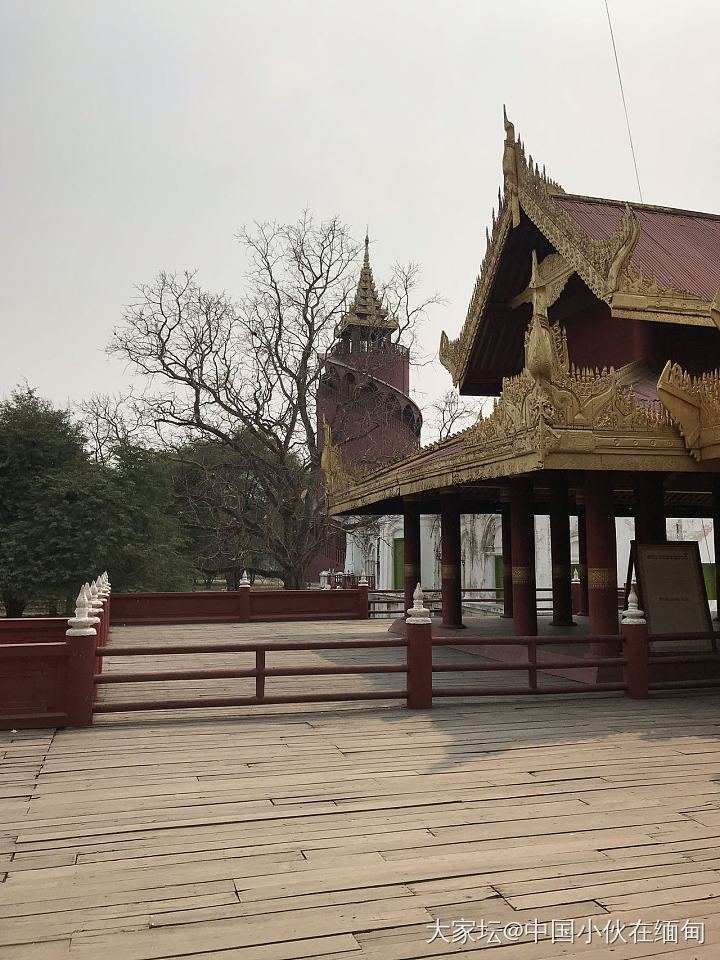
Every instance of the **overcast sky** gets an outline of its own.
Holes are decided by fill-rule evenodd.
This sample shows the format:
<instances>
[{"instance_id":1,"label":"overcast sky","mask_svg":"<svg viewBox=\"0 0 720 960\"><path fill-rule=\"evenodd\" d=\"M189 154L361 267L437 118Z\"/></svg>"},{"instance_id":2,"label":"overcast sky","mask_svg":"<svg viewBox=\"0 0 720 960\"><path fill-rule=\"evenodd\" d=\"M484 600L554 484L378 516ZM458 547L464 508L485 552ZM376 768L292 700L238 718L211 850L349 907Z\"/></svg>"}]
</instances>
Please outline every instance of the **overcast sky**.
<instances>
[{"instance_id":1,"label":"overcast sky","mask_svg":"<svg viewBox=\"0 0 720 960\"><path fill-rule=\"evenodd\" d=\"M24 379L58 404L127 386L129 373L103 350L137 282L150 281L160 269L198 268L204 286L240 291L244 264L234 234L241 224L264 219L293 220L306 205L320 218L338 214L360 239L369 222L376 279L382 279L394 260L421 262L426 292L440 291L449 304L434 311L423 342L435 354L441 329L458 334L485 247L485 229L501 178L503 101L529 151L568 192L632 200L638 197L603 0L363 0L0 0L0 200L2 213L0 395ZM720 213L719 6L715 0L609 0L645 201ZM416 386L432 395L451 385L442 367L417 371Z\"/></svg>"}]
</instances>

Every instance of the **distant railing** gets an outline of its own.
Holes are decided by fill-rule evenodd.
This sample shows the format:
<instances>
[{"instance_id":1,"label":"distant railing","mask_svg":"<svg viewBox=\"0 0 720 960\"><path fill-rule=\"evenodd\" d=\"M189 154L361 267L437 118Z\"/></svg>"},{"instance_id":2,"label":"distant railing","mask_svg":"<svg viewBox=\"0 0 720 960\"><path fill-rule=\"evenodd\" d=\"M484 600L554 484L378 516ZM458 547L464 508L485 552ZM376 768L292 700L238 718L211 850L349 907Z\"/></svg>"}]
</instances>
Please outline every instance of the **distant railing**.
<instances>
[{"instance_id":1,"label":"distant railing","mask_svg":"<svg viewBox=\"0 0 720 960\"><path fill-rule=\"evenodd\" d=\"M355 586L351 588L328 590L253 590L245 573L236 591L209 591L150 593L122 593L113 595L113 625L133 625L200 623L233 623L283 621L361 619L368 619L368 582L363 575L354 578Z\"/></svg>"},{"instance_id":2,"label":"distant railing","mask_svg":"<svg viewBox=\"0 0 720 960\"><path fill-rule=\"evenodd\" d=\"M348 340L340 340L332 347L329 357L374 353L379 354L393 355L404 358L409 356L409 347L394 342L385 340L360 340L356 341Z\"/></svg>"},{"instance_id":3,"label":"distant railing","mask_svg":"<svg viewBox=\"0 0 720 960\"><path fill-rule=\"evenodd\" d=\"M400 589L371 589L369 595L370 617L381 618L397 617L405 614L403 599L404 591ZM484 588L462 588L462 604L483 604L502 605L504 597L503 587L486 587ZM432 614L440 614L442 607L441 590L436 588L423 589L424 600ZM536 606L538 613L552 613L552 604L548 603L552 595L552 588L539 587L536 591L537 602ZM477 596L477 594L489 594L489 596Z\"/></svg>"},{"instance_id":4,"label":"distant railing","mask_svg":"<svg viewBox=\"0 0 720 960\"><path fill-rule=\"evenodd\" d=\"M327 583L331 589L357 589L361 581L365 580L370 591L375 590L375 576L371 575L346 573L327 573Z\"/></svg>"}]
</instances>

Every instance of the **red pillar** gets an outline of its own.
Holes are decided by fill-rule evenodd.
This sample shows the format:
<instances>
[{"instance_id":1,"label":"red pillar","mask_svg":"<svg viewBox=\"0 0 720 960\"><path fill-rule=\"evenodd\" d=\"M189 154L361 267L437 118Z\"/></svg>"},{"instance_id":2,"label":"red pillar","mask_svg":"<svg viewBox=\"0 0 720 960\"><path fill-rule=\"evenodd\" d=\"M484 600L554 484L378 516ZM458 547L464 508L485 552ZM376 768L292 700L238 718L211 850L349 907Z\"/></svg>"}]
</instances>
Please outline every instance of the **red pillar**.
<instances>
[{"instance_id":1,"label":"red pillar","mask_svg":"<svg viewBox=\"0 0 720 960\"><path fill-rule=\"evenodd\" d=\"M461 541L461 529L459 508L455 497L442 497L441 502L441 584L442 606L442 623L444 627L458 628L463 626L462 619Z\"/></svg>"},{"instance_id":2,"label":"red pillar","mask_svg":"<svg viewBox=\"0 0 720 960\"><path fill-rule=\"evenodd\" d=\"M501 495L502 550L503 576L503 602L504 608L502 616L506 618L513 618L512 567L511 517L510 490L502 490Z\"/></svg>"},{"instance_id":3,"label":"red pillar","mask_svg":"<svg viewBox=\"0 0 720 960\"><path fill-rule=\"evenodd\" d=\"M591 635L618 635L618 607L615 515L612 476L609 472L595 471L585 471L585 482L589 617L589 630ZM615 652L615 647L593 645L592 650L599 655Z\"/></svg>"},{"instance_id":4,"label":"red pillar","mask_svg":"<svg viewBox=\"0 0 720 960\"><path fill-rule=\"evenodd\" d=\"M407 636L407 706L412 709L432 708L432 633L431 621L429 617L409 617L406 622Z\"/></svg>"},{"instance_id":5,"label":"red pillar","mask_svg":"<svg viewBox=\"0 0 720 960\"><path fill-rule=\"evenodd\" d=\"M358 619L369 619L369 586L367 580L363 579L358 586Z\"/></svg>"},{"instance_id":6,"label":"red pillar","mask_svg":"<svg viewBox=\"0 0 720 960\"><path fill-rule=\"evenodd\" d=\"M413 607L413 593L421 578L420 567L420 518L419 503L415 501L405 501L404 506L404 617L407 610Z\"/></svg>"},{"instance_id":7,"label":"red pillar","mask_svg":"<svg viewBox=\"0 0 720 960\"><path fill-rule=\"evenodd\" d=\"M578 524L578 554L579 602L576 614L583 616L588 616L588 582L586 516L584 491L576 491L576 497Z\"/></svg>"},{"instance_id":8,"label":"red pillar","mask_svg":"<svg viewBox=\"0 0 720 960\"><path fill-rule=\"evenodd\" d=\"M666 542L666 521L664 503L664 497L663 474L659 472L636 472L633 479L634 495L635 540L640 543L658 544Z\"/></svg>"},{"instance_id":9,"label":"red pillar","mask_svg":"<svg viewBox=\"0 0 720 960\"><path fill-rule=\"evenodd\" d=\"M626 662L623 672L626 689L626 696L635 699L644 699L648 697L649 670L648 655L648 635L646 623L629 621L622 624L623 646Z\"/></svg>"},{"instance_id":10,"label":"red pillar","mask_svg":"<svg viewBox=\"0 0 720 960\"><path fill-rule=\"evenodd\" d=\"M713 512L712 516L714 545L715 567L715 577L717 608L715 620L720 620L720 477L717 476L713 478Z\"/></svg>"},{"instance_id":11,"label":"red pillar","mask_svg":"<svg viewBox=\"0 0 720 960\"><path fill-rule=\"evenodd\" d=\"M537 636L537 622L535 560L535 539L532 480L525 478L515 478L510 481L511 497L510 505L511 520L512 581L514 634L518 636Z\"/></svg>"},{"instance_id":12,"label":"red pillar","mask_svg":"<svg viewBox=\"0 0 720 960\"><path fill-rule=\"evenodd\" d=\"M553 626L573 626L572 609L572 599L570 551L569 498L567 474L563 471L550 473L550 523L553 603Z\"/></svg>"}]
</instances>

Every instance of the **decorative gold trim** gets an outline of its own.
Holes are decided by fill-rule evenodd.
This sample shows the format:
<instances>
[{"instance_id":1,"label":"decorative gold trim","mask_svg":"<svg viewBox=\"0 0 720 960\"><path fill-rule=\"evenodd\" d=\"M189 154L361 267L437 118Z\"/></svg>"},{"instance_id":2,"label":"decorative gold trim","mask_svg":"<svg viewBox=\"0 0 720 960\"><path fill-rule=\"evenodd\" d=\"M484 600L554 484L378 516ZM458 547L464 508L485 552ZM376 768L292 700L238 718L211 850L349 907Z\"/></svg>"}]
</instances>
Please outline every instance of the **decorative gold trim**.
<instances>
[{"instance_id":1,"label":"decorative gold trim","mask_svg":"<svg viewBox=\"0 0 720 960\"><path fill-rule=\"evenodd\" d=\"M690 454L698 461L720 458L720 370L704 374L700 377L692 377L679 366L668 361L658 381L658 396L678 426Z\"/></svg>"},{"instance_id":2,"label":"decorative gold trim","mask_svg":"<svg viewBox=\"0 0 720 960\"><path fill-rule=\"evenodd\" d=\"M552 469L637 469L639 463L645 469L687 470L696 468L665 405L638 400L628 382L628 370L577 368L569 363L565 330L557 324L550 324L547 315L547 287L537 260L533 256L531 290L534 312L525 337L525 367L518 376L503 379L502 394L495 402L492 413L467 430L428 449L447 454L428 459L427 450L369 475L348 492L328 498L332 512L347 512L380 501L495 478L523 474L548 467Z\"/></svg>"},{"instance_id":3,"label":"decorative gold trim","mask_svg":"<svg viewBox=\"0 0 720 960\"><path fill-rule=\"evenodd\" d=\"M596 590L601 589L617 589L617 574L615 568L606 568L588 567L588 589Z\"/></svg>"},{"instance_id":4,"label":"decorative gold trim","mask_svg":"<svg viewBox=\"0 0 720 960\"><path fill-rule=\"evenodd\" d=\"M534 571L532 567L523 565L522 566L514 565L512 567L512 583L523 585L532 583L534 578Z\"/></svg>"},{"instance_id":5,"label":"decorative gold trim","mask_svg":"<svg viewBox=\"0 0 720 960\"><path fill-rule=\"evenodd\" d=\"M351 487L362 479L368 472L358 468L350 469L345 466L340 448L334 445L332 439L332 428L323 414L324 443L321 460L321 466L325 474L325 485L326 501L329 505L330 498Z\"/></svg>"},{"instance_id":6,"label":"decorative gold trim","mask_svg":"<svg viewBox=\"0 0 720 960\"><path fill-rule=\"evenodd\" d=\"M711 320L716 327L720 332L720 288L719 288L710 306L710 312Z\"/></svg>"},{"instance_id":7,"label":"decorative gold trim","mask_svg":"<svg viewBox=\"0 0 720 960\"><path fill-rule=\"evenodd\" d=\"M460 576L460 564L449 564L445 563L441 565L441 574L442 578L455 579Z\"/></svg>"},{"instance_id":8,"label":"decorative gold trim","mask_svg":"<svg viewBox=\"0 0 720 960\"><path fill-rule=\"evenodd\" d=\"M565 277L559 276L560 287L556 290L546 281L549 306L559 295L572 272L576 272L595 295L610 305L613 316L709 326L715 324L720 330L720 291L711 305L692 293L672 286L661 288L655 278L646 278L631 259L640 234L640 224L628 203L614 233L604 241L590 237L555 199L566 192L542 171L530 156L527 160L522 140L515 137L514 127L504 111L505 140L503 150L503 189L498 196L498 213L492 215L492 231L487 236L487 248L473 292L462 331L457 339L451 341L443 331L441 336L439 357L451 374L455 385L461 384L466 376L471 351L476 339L509 230L519 225L521 210L557 250L542 262L541 269L552 256L560 258L569 272ZM512 307L528 301L531 297L529 288L511 302ZM547 262L547 270L558 267L560 260Z\"/></svg>"},{"instance_id":9,"label":"decorative gold trim","mask_svg":"<svg viewBox=\"0 0 720 960\"><path fill-rule=\"evenodd\" d=\"M469 360L469 354L476 336L479 320L484 311L503 247L511 226L512 214L506 198L499 196L499 206L497 219L494 210L492 216L492 235L486 232L487 246L480 273L477 277L461 334L456 340L450 340L444 330L441 334L439 352L439 359L452 376L454 385L458 384L463 376Z\"/></svg>"},{"instance_id":10,"label":"decorative gold trim","mask_svg":"<svg viewBox=\"0 0 720 960\"><path fill-rule=\"evenodd\" d=\"M545 257L538 265L535 252L533 250L533 274L527 288L510 301L509 305L513 310L525 302L537 303L538 295L538 289L543 288L544 304L545 312L558 299L574 270L560 254L551 254Z\"/></svg>"}]
</instances>

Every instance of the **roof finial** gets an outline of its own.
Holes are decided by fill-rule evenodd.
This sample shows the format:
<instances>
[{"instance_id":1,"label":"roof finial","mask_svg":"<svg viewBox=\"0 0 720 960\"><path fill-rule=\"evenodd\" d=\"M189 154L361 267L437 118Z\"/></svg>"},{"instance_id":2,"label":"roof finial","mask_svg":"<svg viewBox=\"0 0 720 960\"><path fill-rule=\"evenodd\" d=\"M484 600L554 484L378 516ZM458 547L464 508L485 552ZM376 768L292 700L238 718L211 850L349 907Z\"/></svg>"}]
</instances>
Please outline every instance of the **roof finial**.
<instances>
[{"instance_id":1,"label":"roof finial","mask_svg":"<svg viewBox=\"0 0 720 960\"><path fill-rule=\"evenodd\" d=\"M366 230L365 243L366 249L369 245L369 227L370 226L366 225Z\"/></svg>"}]
</instances>

